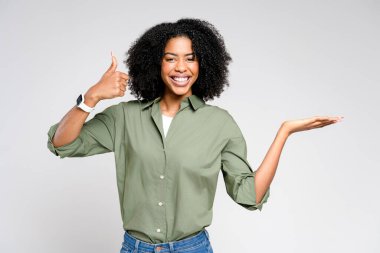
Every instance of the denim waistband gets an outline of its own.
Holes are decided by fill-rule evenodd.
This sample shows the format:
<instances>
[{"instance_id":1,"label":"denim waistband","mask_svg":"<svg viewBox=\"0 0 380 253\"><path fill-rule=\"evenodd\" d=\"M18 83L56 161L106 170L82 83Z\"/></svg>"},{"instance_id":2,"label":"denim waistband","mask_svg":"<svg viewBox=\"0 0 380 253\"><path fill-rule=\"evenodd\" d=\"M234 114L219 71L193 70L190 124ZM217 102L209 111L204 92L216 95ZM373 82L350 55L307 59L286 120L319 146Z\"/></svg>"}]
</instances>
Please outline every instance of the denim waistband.
<instances>
[{"instance_id":1,"label":"denim waistband","mask_svg":"<svg viewBox=\"0 0 380 253\"><path fill-rule=\"evenodd\" d=\"M209 236L208 232L205 228L195 235L181 240L163 243L153 244L142 241L130 235L126 230L124 236L124 243L128 245L130 249L131 248L135 250L134 252L141 252L139 251L146 252L169 253L195 247L200 244L204 244L205 242L209 241Z\"/></svg>"}]
</instances>

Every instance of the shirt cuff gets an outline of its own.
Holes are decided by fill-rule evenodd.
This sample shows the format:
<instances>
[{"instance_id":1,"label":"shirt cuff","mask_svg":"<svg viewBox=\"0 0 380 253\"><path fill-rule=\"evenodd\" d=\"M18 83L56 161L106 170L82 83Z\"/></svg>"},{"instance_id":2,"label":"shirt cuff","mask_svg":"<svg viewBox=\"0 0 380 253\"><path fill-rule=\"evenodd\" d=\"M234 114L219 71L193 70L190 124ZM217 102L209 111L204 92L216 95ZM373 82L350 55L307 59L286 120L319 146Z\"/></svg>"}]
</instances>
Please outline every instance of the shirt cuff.
<instances>
[{"instance_id":1,"label":"shirt cuff","mask_svg":"<svg viewBox=\"0 0 380 253\"><path fill-rule=\"evenodd\" d=\"M245 185L246 189L242 192L248 193L240 200L245 200L240 202L241 205L247 209L252 211L257 209L261 211L262 211L263 204L266 203L270 195L270 187L268 187L268 188L264 195L262 199L259 203L256 203L256 196L254 179L255 177L256 171L254 171L249 179L249 184ZM255 194L250 194L252 193L252 189L253 187L253 193Z\"/></svg>"},{"instance_id":2,"label":"shirt cuff","mask_svg":"<svg viewBox=\"0 0 380 253\"><path fill-rule=\"evenodd\" d=\"M50 151L55 155L60 157L61 158L67 157L69 155L69 151L73 150L73 148L77 146L77 142L80 140L77 138L73 141L72 142L65 145L59 147L55 147L52 142L54 136L59 125L59 123L57 123L50 127L49 131L48 132L48 139L47 146Z\"/></svg>"},{"instance_id":3,"label":"shirt cuff","mask_svg":"<svg viewBox=\"0 0 380 253\"><path fill-rule=\"evenodd\" d=\"M269 198L270 192L270 187L269 187L264 195L264 196L261 201L260 203L256 203L255 208L256 208L261 211L264 203L266 203L268 198Z\"/></svg>"},{"instance_id":4,"label":"shirt cuff","mask_svg":"<svg viewBox=\"0 0 380 253\"><path fill-rule=\"evenodd\" d=\"M261 203L248 204L250 205L246 204L243 204L241 203L242 206L251 211L256 210L262 211L263 204L266 203L268 198L269 198L270 194L270 188L268 188L265 194L264 195L264 196L260 202Z\"/></svg>"}]
</instances>

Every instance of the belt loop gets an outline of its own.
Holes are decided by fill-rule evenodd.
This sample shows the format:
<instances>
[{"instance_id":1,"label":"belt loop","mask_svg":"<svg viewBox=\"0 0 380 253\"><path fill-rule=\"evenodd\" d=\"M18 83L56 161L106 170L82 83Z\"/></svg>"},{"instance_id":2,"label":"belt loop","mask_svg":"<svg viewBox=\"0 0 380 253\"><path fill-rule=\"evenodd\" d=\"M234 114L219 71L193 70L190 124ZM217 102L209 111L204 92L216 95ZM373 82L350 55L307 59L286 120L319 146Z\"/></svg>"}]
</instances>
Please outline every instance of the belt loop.
<instances>
[{"instance_id":1,"label":"belt loop","mask_svg":"<svg viewBox=\"0 0 380 253\"><path fill-rule=\"evenodd\" d=\"M171 253L175 253L174 249L173 242L169 242L170 252Z\"/></svg>"},{"instance_id":2,"label":"belt loop","mask_svg":"<svg viewBox=\"0 0 380 253\"><path fill-rule=\"evenodd\" d=\"M135 247L133 253L137 253L138 252L138 248L140 241L136 239L135 242Z\"/></svg>"}]
</instances>

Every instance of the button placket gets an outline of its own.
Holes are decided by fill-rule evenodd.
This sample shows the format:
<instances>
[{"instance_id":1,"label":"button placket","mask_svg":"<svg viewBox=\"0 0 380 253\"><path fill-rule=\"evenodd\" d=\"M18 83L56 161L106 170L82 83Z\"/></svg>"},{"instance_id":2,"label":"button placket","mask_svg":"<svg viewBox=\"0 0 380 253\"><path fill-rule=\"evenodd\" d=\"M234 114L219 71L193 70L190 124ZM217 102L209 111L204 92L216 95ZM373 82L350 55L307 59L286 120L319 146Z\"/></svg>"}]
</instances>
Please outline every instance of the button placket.
<instances>
[{"instance_id":1,"label":"button placket","mask_svg":"<svg viewBox=\"0 0 380 253\"><path fill-rule=\"evenodd\" d=\"M159 233L163 233L165 232L166 224L166 212L163 199L164 200L165 199L166 189L166 183L163 179L166 177L164 175L167 169L167 161L166 144L166 140L164 139L162 140L163 146L163 153L165 161L164 160L165 166L164 164L163 170L159 175L159 179L160 183L161 193L158 197L159 197L157 204L159 209L159 212L162 218L162 222L160 222L159 228L156 228L156 232Z\"/></svg>"},{"instance_id":2,"label":"button placket","mask_svg":"<svg viewBox=\"0 0 380 253\"><path fill-rule=\"evenodd\" d=\"M159 176L161 182L162 190L161 200L158 200L158 206L163 209L159 209L163 211L163 222L165 222L161 225L166 227L161 231L166 233L167 224L166 209L165 199L166 199L167 180L164 180L168 169L168 162L167 145L168 137L173 130L173 124L177 115L175 115L171 122L171 126L169 128L166 138L162 138L163 148L163 153L165 161L164 171L162 171L162 172Z\"/></svg>"},{"instance_id":3,"label":"button placket","mask_svg":"<svg viewBox=\"0 0 380 253\"><path fill-rule=\"evenodd\" d=\"M155 203L151 203L158 209L155 209L155 216L157 217L155 220L155 224L153 228L153 231L164 234L164 235L157 235L157 237L161 239L165 239L165 231L167 227L166 214L165 206L161 207L160 203L164 203L166 193L166 189L165 182L161 176L165 175L167 164L166 148L165 137L163 129L162 119L162 115L160 109L159 98L154 104L151 110L151 115L161 137L162 151L163 165L158 172L158 176L155 181L156 187L157 185L156 198ZM169 128L168 135L170 132Z\"/></svg>"}]
</instances>

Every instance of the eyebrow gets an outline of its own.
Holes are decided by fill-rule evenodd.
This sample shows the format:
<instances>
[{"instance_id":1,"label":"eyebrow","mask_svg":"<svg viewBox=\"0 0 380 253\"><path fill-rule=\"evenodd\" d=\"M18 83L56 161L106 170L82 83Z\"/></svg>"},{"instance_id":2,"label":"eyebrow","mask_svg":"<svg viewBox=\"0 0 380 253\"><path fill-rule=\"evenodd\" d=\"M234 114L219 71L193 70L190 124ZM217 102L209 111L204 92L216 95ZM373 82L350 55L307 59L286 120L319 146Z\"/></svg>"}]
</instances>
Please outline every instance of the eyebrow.
<instances>
[{"instance_id":1,"label":"eyebrow","mask_svg":"<svg viewBox=\"0 0 380 253\"><path fill-rule=\"evenodd\" d=\"M170 55L177 56L178 56L178 55L174 53L167 52L163 54L165 55L164 56L168 54ZM190 56L191 55L195 56L195 53L187 53L189 54L185 54L185 56Z\"/></svg>"}]
</instances>

